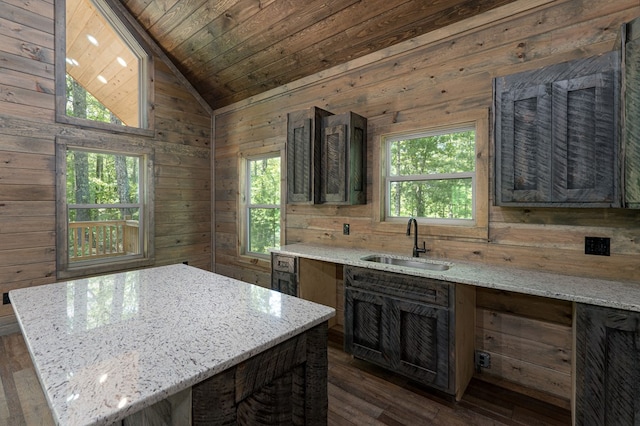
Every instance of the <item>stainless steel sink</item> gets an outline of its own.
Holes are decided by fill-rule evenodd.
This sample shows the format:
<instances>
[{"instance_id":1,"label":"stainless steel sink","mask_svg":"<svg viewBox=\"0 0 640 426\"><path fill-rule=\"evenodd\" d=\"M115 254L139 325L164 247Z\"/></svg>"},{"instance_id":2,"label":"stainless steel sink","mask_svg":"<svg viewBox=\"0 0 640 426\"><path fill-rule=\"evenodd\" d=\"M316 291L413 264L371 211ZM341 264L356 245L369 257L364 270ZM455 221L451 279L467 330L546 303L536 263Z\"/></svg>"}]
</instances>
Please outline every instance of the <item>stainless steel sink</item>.
<instances>
[{"instance_id":1,"label":"stainless steel sink","mask_svg":"<svg viewBox=\"0 0 640 426\"><path fill-rule=\"evenodd\" d=\"M399 257L388 255L372 255L361 258L361 260L372 262L406 267L429 270L440 271L445 271L449 269L451 265L446 263L440 263L424 259Z\"/></svg>"}]
</instances>

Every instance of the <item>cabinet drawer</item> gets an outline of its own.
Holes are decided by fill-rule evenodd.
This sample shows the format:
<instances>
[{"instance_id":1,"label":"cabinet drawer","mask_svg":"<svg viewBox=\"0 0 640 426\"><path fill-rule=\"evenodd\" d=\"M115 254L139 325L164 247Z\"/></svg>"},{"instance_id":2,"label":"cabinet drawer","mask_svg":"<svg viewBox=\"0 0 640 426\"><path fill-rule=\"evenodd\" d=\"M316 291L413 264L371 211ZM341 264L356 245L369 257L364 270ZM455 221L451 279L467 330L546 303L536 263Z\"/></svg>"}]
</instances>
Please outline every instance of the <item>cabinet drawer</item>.
<instances>
[{"instance_id":1,"label":"cabinet drawer","mask_svg":"<svg viewBox=\"0 0 640 426\"><path fill-rule=\"evenodd\" d=\"M404 299L408 299L445 307L449 307L449 295L451 284L442 281L426 278L355 267L346 267L344 271L345 285L368 290Z\"/></svg>"},{"instance_id":2,"label":"cabinet drawer","mask_svg":"<svg viewBox=\"0 0 640 426\"><path fill-rule=\"evenodd\" d=\"M277 254L273 254L272 261L272 267L273 271L285 272L290 273L297 273L297 266L296 257L286 256Z\"/></svg>"}]
</instances>

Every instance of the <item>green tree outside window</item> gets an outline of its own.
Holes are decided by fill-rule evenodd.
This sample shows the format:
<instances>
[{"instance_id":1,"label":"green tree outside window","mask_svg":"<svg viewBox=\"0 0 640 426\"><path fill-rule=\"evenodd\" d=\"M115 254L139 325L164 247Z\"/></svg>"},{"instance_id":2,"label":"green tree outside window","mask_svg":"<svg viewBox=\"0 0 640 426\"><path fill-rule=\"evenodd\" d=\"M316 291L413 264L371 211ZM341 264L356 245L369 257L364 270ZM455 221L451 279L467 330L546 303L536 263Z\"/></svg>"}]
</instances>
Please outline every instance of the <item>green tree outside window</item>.
<instances>
[{"instance_id":1,"label":"green tree outside window","mask_svg":"<svg viewBox=\"0 0 640 426\"><path fill-rule=\"evenodd\" d=\"M247 161L247 252L257 254L267 255L270 248L280 248L281 190L281 162L279 156L252 158Z\"/></svg>"},{"instance_id":2,"label":"green tree outside window","mask_svg":"<svg viewBox=\"0 0 640 426\"><path fill-rule=\"evenodd\" d=\"M139 223L142 208L139 179L142 157L69 148L66 152L66 192L67 196L69 245L69 261L77 261L109 256L140 254L140 230Z\"/></svg>"},{"instance_id":3,"label":"green tree outside window","mask_svg":"<svg viewBox=\"0 0 640 426\"><path fill-rule=\"evenodd\" d=\"M427 133L403 136L387 139L387 169L386 173L387 217L413 217L433 219L460 220L473 220L473 211L475 168L475 128L463 128L440 133Z\"/></svg>"}]
</instances>

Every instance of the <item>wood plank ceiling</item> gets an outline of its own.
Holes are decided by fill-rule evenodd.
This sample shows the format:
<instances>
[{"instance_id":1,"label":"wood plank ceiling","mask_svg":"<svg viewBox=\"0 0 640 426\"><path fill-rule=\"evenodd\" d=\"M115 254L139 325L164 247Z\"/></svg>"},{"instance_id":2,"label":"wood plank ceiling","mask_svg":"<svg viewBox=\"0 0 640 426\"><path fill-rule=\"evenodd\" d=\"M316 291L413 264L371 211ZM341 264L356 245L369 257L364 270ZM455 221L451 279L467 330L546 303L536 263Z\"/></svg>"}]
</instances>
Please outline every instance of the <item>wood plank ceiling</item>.
<instances>
[{"instance_id":1,"label":"wood plank ceiling","mask_svg":"<svg viewBox=\"0 0 640 426\"><path fill-rule=\"evenodd\" d=\"M216 109L368 54L514 1L508 0L227 0L121 0L131 13L156 41L212 107Z\"/></svg>"}]
</instances>

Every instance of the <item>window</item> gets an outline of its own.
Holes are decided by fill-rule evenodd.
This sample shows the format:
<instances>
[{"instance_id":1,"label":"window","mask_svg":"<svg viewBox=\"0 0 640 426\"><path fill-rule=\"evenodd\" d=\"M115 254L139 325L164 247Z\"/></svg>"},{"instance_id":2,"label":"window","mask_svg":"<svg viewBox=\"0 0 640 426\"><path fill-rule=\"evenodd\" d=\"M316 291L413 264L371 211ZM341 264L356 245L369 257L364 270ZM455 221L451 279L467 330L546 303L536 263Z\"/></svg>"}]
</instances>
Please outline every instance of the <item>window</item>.
<instances>
[{"instance_id":1,"label":"window","mask_svg":"<svg viewBox=\"0 0 640 426\"><path fill-rule=\"evenodd\" d=\"M246 229L245 236L245 253L260 256L269 255L269 248L279 248L281 239L281 158L278 152L246 159L245 206Z\"/></svg>"},{"instance_id":2,"label":"window","mask_svg":"<svg viewBox=\"0 0 640 426\"><path fill-rule=\"evenodd\" d=\"M475 186L476 136L475 125L470 125L411 134L397 135L385 139L386 157L385 187L386 201L385 214L387 218L414 217L442 223L471 222L475 218Z\"/></svg>"},{"instance_id":3,"label":"window","mask_svg":"<svg viewBox=\"0 0 640 426\"><path fill-rule=\"evenodd\" d=\"M149 149L105 150L100 143L59 138L57 142L57 165L59 169L57 185L58 243L58 269L60 278L109 271L150 264L152 260L151 215L153 153Z\"/></svg>"},{"instance_id":4,"label":"window","mask_svg":"<svg viewBox=\"0 0 640 426\"><path fill-rule=\"evenodd\" d=\"M65 34L64 40L57 44L56 81L56 104L58 121L100 128L118 128L122 131L133 131L130 129L148 129L149 123L148 80L148 71L150 63L150 56L123 23L105 0L67 0L56 3L56 13L63 14L64 19L56 19L56 33Z\"/></svg>"}]
</instances>

